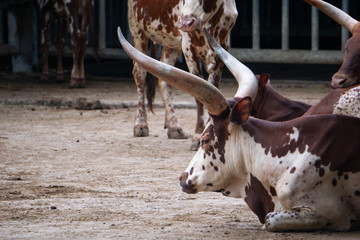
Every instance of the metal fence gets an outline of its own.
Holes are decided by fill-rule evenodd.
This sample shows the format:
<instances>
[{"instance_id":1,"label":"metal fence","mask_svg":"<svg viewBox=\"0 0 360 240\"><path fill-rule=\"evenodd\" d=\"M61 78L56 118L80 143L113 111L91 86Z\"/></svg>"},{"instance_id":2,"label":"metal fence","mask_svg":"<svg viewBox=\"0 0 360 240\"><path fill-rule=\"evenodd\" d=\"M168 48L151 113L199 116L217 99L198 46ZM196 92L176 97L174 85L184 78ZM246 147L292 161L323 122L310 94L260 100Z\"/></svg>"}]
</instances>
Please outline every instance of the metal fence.
<instances>
[{"instance_id":1,"label":"metal fence","mask_svg":"<svg viewBox=\"0 0 360 240\"><path fill-rule=\"evenodd\" d=\"M349 36L349 32L343 28L339 31L337 38L341 38L341 42L336 50L331 50L321 49L319 42L319 11L315 8L300 0L270 0L243 0L237 2L239 13L237 24L244 19L240 15L245 13L241 8L251 5L251 24L251 32L252 46L247 48L242 48L234 47L232 43L229 52L241 61L248 62L292 63L310 63L337 64L342 62L344 54L344 45ZM120 47L108 46L105 37L110 37L117 41L116 35L104 34L109 30L113 31L117 28L112 24L107 23L104 19L109 19L108 14L113 15L119 13L126 17L127 11L126 1L119 1L124 4L115 6L113 1L98 0L99 7L97 8L99 19L99 39L101 56L111 58L128 58ZM311 12L309 15L311 26L311 49L293 49L289 47L290 29L289 25L292 15L295 15L296 9L290 10L290 4L297 4L294 8L301 6ZM281 7L281 47L277 49L262 48L260 43L261 35L260 11L262 7L267 7L263 5L269 5L270 12L277 7ZM349 2L351 1L353 7L359 9L360 5L357 0L328 0L331 4L339 5L344 11L349 12ZM341 27L328 17L324 15L323 17L331 25L327 29L333 35L333 31ZM119 23L123 29L127 27L126 19ZM230 41L232 42L235 37L233 33L237 30L235 26ZM106 11L106 5L111 5L112 11ZM355 10L354 14L359 16L360 10ZM298 17L302 13L297 13ZM263 37L267 38L266 33ZM118 13L114 13L117 9Z\"/></svg>"},{"instance_id":2,"label":"metal fence","mask_svg":"<svg viewBox=\"0 0 360 240\"><path fill-rule=\"evenodd\" d=\"M340 31L340 26L324 14L320 15L317 9L300 0L243 0L236 1L239 13L239 17L230 37L231 45L229 50L232 55L244 62L294 63L310 63L337 64L342 62L344 53L344 45L349 36L348 30L342 29ZM127 18L127 1L123 0L94 0L94 21L99 49L99 54L100 58L104 58L127 59L128 57L122 49L117 40L116 32L116 28L120 25L127 35L129 40L131 40L128 29ZM360 1L356 0L326 0L329 2L340 7L355 18L360 19ZM299 47L302 46L304 31L302 28L297 29L290 25L296 18L299 22L299 17L302 22L300 26L304 26L308 23L310 29L307 37L309 40L308 49ZM318 41L326 34L330 35L325 37L339 38L336 49L323 49L324 41ZM4 23L0 27L0 44L5 43L3 39L8 31ZM297 30L297 45L292 44L293 37L292 32ZM90 43L86 54L93 54L92 42L90 36ZM6 10L0 10L0 18L6 19ZM322 31L324 21L326 21L328 26L326 30L330 33ZM278 43L270 41L277 34ZM269 25L269 21L275 21L271 28L265 28ZM68 46L65 50L65 54L72 54ZM54 54L57 52L54 46L49 50ZM36 22L35 13L31 22ZM238 42L245 42L245 45L238 44ZM39 37L33 36L39 42ZM34 56L40 56L36 52ZM35 51L40 48L34 47ZM321 18L326 19L321 22ZM0 51L0 55L5 53ZM263 41L268 44L262 44Z\"/></svg>"},{"instance_id":3,"label":"metal fence","mask_svg":"<svg viewBox=\"0 0 360 240\"><path fill-rule=\"evenodd\" d=\"M315 7L311 7L311 49L307 50L289 49L289 21L290 23L289 4L290 0L281 0L281 49L264 49L260 48L260 1L258 0L252 0L252 48L247 48L243 49L235 48L230 49L231 54L242 61L247 62L261 62L284 63L311 63L334 64L341 63L344 55L344 45L349 36L349 33L346 29L342 28L341 33L341 49L337 50L319 50L319 11ZM349 0L342 0L342 8L345 12L349 12Z\"/></svg>"}]
</instances>

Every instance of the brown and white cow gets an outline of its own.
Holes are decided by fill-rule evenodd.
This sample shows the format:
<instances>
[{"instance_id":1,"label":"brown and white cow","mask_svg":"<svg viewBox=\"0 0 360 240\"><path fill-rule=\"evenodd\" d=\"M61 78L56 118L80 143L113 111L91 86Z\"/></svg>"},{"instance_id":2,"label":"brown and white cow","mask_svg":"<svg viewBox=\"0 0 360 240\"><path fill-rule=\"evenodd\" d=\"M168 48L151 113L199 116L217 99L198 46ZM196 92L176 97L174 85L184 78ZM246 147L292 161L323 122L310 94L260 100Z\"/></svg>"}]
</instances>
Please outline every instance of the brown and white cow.
<instances>
[{"instance_id":1,"label":"brown and white cow","mask_svg":"<svg viewBox=\"0 0 360 240\"><path fill-rule=\"evenodd\" d=\"M174 65L176 60L183 51L189 71L198 76L202 76L201 64L202 62L209 75L208 81L217 87L219 87L223 64L209 46L203 33L199 31L199 27L206 26L211 35L226 49L229 44L229 34L234 24L237 17L236 5L234 0L214 0L210 1L188 0L128 0L128 17L130 29L133 39L135 48L144 53L147 52L149 39L163 46L161 57L161 61L170 65ZM144 101L146 70L139 65L138 63L134 62L133 75L137 85L138 101L137 114L134 129L134 137L149 136L149 131ZM168 130L167 134L169 138L182 138L186 137L176 117L172 101L171 89L163 79L159 79L160 90L165 107L165 126ZM191 149L197 149L200 135L204 127L204 113L203 104L197 100L197 110L198 114L193 143Z\"/></svg>"},{"instance_id":2,"label":"brown and white cow","mask_svg":"<svg viewBox=\"0 0 360 240\"><path fill-rule=\"evenodd\" d=\"M202 191L220 191L229 196L242 197L256 215L269 231L349 230L352 224L360 224L360 119L336 114L313 115L282 122L272 122L250 117L251 103L257 88L256 76L239 61L234 69L242 69L234 75L240 86L233 99L228 101L220 91L212 85L193 75L157 61L139 52L127 42L118 28L119 39L128 55L156 76L162 78L174 86L194 96L206 106L211 117L200 139L201 146L180 178L180 184L184 192L195 193Z\"/></svg>"},{"instance_id":3,"label":"brown and white cow","mask_svg":"<svg viewBox=\"0 0 360 240\"><path fill-rule=\"evenodd\" d=\"M84 57L86 48L88 41L86 31L89 24L93 35L94 35L94 31L92 21L92 0L33 0L39 12L39 19L41 30L42 55L43 59L42 68L42 79L47 79L49 76L49 71L48 56L50 44L49 34L51 22L56 21L58 24L58 33L56 43L56 47L58 51L58 55L56 73L56 80L61 82L64 81L62 58L65 43L63 35L66 27L67 27L70 34L70 38L73 54L73 66L71 71L70 88L81 88L85 87ZM81 14L81 21L79 24L79 14ZM95 48L95 52L97 56L97 52Z\"/></svg>"},{"instance_id":4,"label":"brown and white cow","mask_svg":"<svg viewBox=\"0 0 360 240\"><path fill-rule=\"evenodd\" d=\"M347 40L345 47L345 54L343 62L339 70L333 75L332 80L332 86L335 88L345 88L355 84L360 83L360 22L354 19L346 13L334 6L324 1L320 0L303 0L306 2L314 6L332 18L345 28L352 33L352 37Z\"/></svg>"}]
</instances>

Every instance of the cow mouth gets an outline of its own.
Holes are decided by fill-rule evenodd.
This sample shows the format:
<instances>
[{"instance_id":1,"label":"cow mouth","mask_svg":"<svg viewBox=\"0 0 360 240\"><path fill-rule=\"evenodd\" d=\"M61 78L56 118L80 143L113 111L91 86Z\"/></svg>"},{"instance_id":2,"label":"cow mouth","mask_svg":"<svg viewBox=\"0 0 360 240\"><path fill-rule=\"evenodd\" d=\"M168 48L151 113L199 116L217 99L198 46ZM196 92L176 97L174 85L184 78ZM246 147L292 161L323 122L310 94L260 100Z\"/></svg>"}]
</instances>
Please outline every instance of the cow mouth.
<instances>
[{"instance_id":1,"label":"cow mouth","mask_svg":"<svg viewBox=\"0 0 360 240\"><path fill-rule=\"evenodd\" d=\"M188 179L189 174L186 172L184 172L184 174L183 172L179 178L181 188L182 186L182 191L188 193L188 194L192 194L197 193L197 189L193 187L196 186L189 180Z\"/></svg>"},{"instance_id":2,"label":"cow mouth","mask_svg":"<svg viewBox=\"0 0 360 240\"><path fill-rule=\"evenodd\" d=\"M197 191L194 187L193 189L193 186L188 186L190 187L186 186L182 186L182 191L188 194L193 194L197 193Z\"/></svg>"},{"instance_id":3,"label":"cow mouth","mask_svg":"<svg viewBox=\"0 0 360 240\"><path fill-rule=\"evenodd\" d=\"M194 17L180 17L178 21L178 25L177 27L181 30L185 32L189 32L198 31L201 29L201 25L199 20L198 20Z\"/></svg>"}]
</instances>

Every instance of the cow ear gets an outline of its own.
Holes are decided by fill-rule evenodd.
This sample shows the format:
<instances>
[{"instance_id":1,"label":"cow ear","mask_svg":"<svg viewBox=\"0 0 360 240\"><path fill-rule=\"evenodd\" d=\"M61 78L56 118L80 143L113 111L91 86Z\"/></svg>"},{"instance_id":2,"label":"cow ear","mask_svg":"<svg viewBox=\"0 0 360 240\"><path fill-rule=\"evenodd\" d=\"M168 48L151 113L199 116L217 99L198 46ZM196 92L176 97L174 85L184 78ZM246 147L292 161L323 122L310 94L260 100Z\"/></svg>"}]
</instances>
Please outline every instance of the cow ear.
<instances>
[{"instance_id":1,"label":"cow ear","mask_svg":"<svg viewBox=\"0 0 360 240\"><path fill-rule=\"evenodd\" d=\"M248 120L250 113L251 109L251 105L252 101L250 97L246 97L244 98L239 100L234 106L231 111L230 116L231 122L235 124L242 124Z\"/></svg>"},{"instance_id":2,"label":"cow ear","mask_svg":"<svg viewBox=\"0 0 360 240\"><path fill-rule=\"evenodd\" d=\"M270 78L270 74L267 73L260 75L256 75L260 77L257 77L259 82L258 85L259 90L263 89L266 85L268 82Z\"/></svg>"}]
</instances>

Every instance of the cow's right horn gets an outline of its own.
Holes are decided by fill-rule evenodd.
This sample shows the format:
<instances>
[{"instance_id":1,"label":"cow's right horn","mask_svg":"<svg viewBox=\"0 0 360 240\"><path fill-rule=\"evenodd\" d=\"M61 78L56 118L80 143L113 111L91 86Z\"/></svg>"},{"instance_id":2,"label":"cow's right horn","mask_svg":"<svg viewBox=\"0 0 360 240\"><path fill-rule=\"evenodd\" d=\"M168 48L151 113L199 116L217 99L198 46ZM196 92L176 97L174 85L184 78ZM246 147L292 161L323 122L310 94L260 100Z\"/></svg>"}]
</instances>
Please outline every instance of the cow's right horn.
<instances>
[{"instance_id":1,"label":"cow's right horn","mask_svg":"<svg viewBox=\"0 0 360 240\"><path fill-rule=\"evenodd\" d=\"M304 1L317 8L323 12L337 22L344 27L353 34L353 28L354 26L358 21L353 18L349 15L340 9L324 1L320 0L304 0Z\"/></svg>"},{"instance_id":2,"label":"cow's right horn","mask_svg":"<svg viewBox=\"0 0 360 240\"><path fill-rule=\"evenodd\" d=\"M146 69L146 70L160 79L165 81L171 85L191 95L201 102L206 106L209 113L214 116L221 114L224 111L229 108L228 102L220 90L208 82L194 75L169 65L156 60L142 53L133 47L124 37L119 26L118 28L118 37L121 44L126 53L136 62Z\"/></svg>"}]
</instances>

